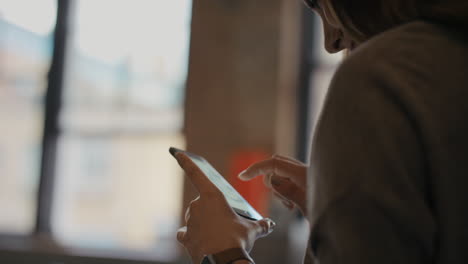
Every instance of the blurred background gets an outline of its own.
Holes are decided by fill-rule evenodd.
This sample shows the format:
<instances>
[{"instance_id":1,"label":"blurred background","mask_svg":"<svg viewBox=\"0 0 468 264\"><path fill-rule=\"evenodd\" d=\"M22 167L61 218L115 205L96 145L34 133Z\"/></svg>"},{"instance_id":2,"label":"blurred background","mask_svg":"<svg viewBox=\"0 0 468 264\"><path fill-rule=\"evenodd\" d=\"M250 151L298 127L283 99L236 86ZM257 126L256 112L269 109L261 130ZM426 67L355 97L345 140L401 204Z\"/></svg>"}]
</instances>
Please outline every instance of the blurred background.
<instances>
[{"instance_id":1,"label":"blurred background","mask_svg":"<svg viewBox=\"0 0 468 264\"><path fill-rule=\"evenodd\" d=\"M197 0L0 0L0 263L187 263L188 259L175 240L175 232L182 224L181 218L188 202L197 195L167 150L171 145L203 155L263 214L280 224L272 236L258 241L253 253L257 263L301 263L307 235L305 222L297 212L284 209L267 191L260 180L249 183L240 183L235 176L252 163L276 153L306 161L311 136L329 81L342 56L325 54L320 20L298 0L261 0L255 1Z\"/></svg>"}]
</instances>

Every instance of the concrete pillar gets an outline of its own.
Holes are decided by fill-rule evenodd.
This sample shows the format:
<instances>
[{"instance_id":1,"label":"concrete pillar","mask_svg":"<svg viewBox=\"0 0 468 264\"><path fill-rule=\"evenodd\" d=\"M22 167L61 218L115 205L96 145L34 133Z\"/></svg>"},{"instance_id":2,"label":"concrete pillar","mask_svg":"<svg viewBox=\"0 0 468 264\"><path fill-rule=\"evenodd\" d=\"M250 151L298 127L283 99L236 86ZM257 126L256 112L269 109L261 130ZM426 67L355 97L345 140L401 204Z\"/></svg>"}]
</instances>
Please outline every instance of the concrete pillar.
<instances>
[{"instance_id":1,"label":"concrete pillar","mask_svg":"<svg viewBox=\"0 0 468 264\"><path fill-rule=\"evenodd\" d=\"M277 152L288 155L295 155L296 115L296 83L298 59L301 5L300 0L193 0L192 32L186 100L185 125L185 132L188 150L202 155L222 173L226 175L231 154L242 149L258 149L272 154ZM185 205L197 195L187 182L185 188ZM256 263L286 263L276 256L276 262L270 259L260 260L259 256Z\"/></svg>"}]
</instances>

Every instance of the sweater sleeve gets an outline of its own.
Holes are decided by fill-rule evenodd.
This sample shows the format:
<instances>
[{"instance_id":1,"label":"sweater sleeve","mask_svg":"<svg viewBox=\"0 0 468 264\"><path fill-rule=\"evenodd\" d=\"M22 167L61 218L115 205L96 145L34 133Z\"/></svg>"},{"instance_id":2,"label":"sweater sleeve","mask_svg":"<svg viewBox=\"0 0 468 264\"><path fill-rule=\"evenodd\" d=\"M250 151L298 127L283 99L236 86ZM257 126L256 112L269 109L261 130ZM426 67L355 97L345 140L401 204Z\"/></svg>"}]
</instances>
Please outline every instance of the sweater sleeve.
<instances>
[{"instance_id":1,"label":"sweater sleeve","mask_svg":"<svg viewBox=\"0 0 468 264\"><path fill-rule=\"evenodd\" d=\"M395 69L405 69L391 58L377 63L374 56L366 57L358 54L347 59L337 72L331 85L313 140L309 184L309 199L311 230L310 245L316 259L322 264L341 263L354 264L381 263L426 263L432 257L435 232L435 223L427 199L424 148L411 113L412 98L406 94L405 87L410 81Z\"/></svg>"}]
</instances>

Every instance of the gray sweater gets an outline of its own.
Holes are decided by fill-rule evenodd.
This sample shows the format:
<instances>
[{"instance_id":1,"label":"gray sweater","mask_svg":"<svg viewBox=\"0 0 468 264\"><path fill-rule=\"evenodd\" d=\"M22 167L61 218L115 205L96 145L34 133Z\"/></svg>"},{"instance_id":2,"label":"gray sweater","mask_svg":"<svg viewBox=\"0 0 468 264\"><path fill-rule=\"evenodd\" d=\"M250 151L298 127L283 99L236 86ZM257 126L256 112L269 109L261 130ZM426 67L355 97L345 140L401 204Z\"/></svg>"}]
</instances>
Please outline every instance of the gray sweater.
<instances>
[{"instance_id":1,"label":"gray sweater","mask_svg":"<svg viewBox=\"0 0 468 264\"><path fill-rule=\"evenodd\" d=\"M311 225L311 248L316 261L322 264L337 263L355 264L384 263L439 263L468 264L468 38L447 28L421 21L407 24L378 35L361 46L342 63L333 80L313 139L309 178L309 218Z\"/></svg>"}]
</instances>

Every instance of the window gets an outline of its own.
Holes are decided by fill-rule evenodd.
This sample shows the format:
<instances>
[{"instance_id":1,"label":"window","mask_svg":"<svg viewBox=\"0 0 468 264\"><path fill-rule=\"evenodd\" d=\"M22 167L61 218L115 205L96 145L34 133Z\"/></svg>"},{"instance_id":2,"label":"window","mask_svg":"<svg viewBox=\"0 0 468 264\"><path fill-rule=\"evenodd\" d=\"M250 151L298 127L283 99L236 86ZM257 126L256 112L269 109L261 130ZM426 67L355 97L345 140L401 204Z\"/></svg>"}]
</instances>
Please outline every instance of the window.
<instances>
[{"instance_id":1,"label":"window","mask_svg":"<svg viewBox=\"0 0 468 264\"><path fill-rule=\"evenodd\" d=\"M0 60L0 105L2 118L0 144L0 232L30 234L35 228L36 212L37 205L36 196L40 171L41 151L47 86L46 79L52 59L55 15L63 3L69 3L69 24L66 32L65 63L63 67L63 83L59 86L61 106L58 110L58 128L56 154L52 159L54 180L50 216L50 233L61 245L72 248L103 250L107 252L151 253L151 258L159 260L173 260L177 255L175 236L179 223L182 201L183 176L179 167L167 151L170 146L184 147L184 137L182 133L184 88L187 72L191 6L191 0L106 0L46 1L4 0L0 9L0 32L6 32L6 38L0 37L0 57L7 59Z\"/></svg>"},{"instance_id":2,"label":"window","mask_svg":"<svg viewBox=\"0 0 468 264\"><path fill-rule=\"evenodd\" d=\"M319 115L331 80L339 64L343 58L343 52L332 54L327 53L324 47L324 38L321 19L318 16L314 15L314 21L313 25L315 28L312 32L316 33L314 37L315 44L311 46L313 47L311 64L314 65L310 74L310 80L309 86L311 90L309 102L311 115L310 120L311 126L314 127L317 121Z\"/></svg>"},{"instance_id":3,"label":"window","mask_svg":"<svg viewBox=\"0 0 468 264\"><path fill-rule=\"evenodd\" d=\"M25 234L31 232L34 228L36 208L36 195L39 173L41 141L44 118L43 113L43 104L46 87L46 75L50 65L52 54L52 34L55 24L56 2L52 0L35 1L15 0L3 0L0 6L0 121L0 227L0 232L7 233Z\"/></svg>"},{"instance_id":4,"label":"window","mask_svg":"<svg viewBox=\"0 0 468 264\"><path fill-rule=\"evenodd\" d=\"M324 47L324 39L322 23L321 19L307 8L303 13L303 33L301 75L301 83L299 89L300 100L299 107L299 117L300 123L298 140L299 150L298 156L305 161L308 161L308 147L312 138L312 134L322 108L325 97L327 93L330 82L339 64L343 58L343 52L332 54L327 53Z\"/></svg>"},{"instance_id":5,"label":"window","mask_svg":"<svg viewBox=\"0 0 468 264\"><path fill-rule=\"evenodd\" d=\"M325 37L321 18L309 8L304 6L302 14L302 27L301 76L299 91L299 115L300 123L298 140L299 150L299 158L307 162L309 161L308 154L308 150L314 129L317 122L332 78L338 66L341 62L345 52L341 52L334 54L329 54L326 50L324 44Z\"/></svg>"}]
</instances>

